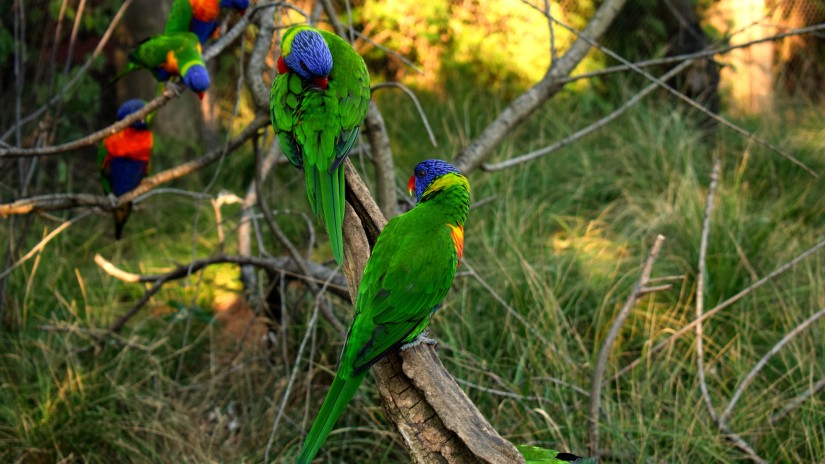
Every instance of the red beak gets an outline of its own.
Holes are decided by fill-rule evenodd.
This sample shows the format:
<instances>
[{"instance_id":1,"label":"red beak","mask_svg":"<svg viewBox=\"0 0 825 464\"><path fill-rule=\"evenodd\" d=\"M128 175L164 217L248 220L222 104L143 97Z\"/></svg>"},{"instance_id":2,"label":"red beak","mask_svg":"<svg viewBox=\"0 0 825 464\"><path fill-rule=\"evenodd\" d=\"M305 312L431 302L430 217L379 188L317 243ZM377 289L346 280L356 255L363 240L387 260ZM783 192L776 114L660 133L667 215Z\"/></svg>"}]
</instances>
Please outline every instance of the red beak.
<instances>
[{"instance_id":1,"label":"red beak","mask_svg":"<svg viewBox=\"0 0 825 464\"><path fill-rule=\"evenodd\" d=\"M416 184L415 180L415 176L411 176L408 182L408 191L410 195L413 195L414 193L415 188Z\"/></svg>"},{"instance_id":2,"label":"red beak","mask_svg":"<svg viewBox=\"0 0 825 464\"><path fill-rule=\"evenodd\" d=\"M197 92L198 98L201 100L203 100L205 93L206 92Z\"/></svg>"},{"instance_id":3,"label":"red beak","mask_svg":"<svg viewBox=\"0 0 825 464\"><path fill-rule=\"evenodd\" d=\"M328 86L328 78L314 78L313 81L317 86L324 90L326 90Z\"/></svg>"},{"instance_id":4,"label":"red beak","mask_svg":"<svg viewBox=\"0 0 825 464\"><path fill-rule=\"evenodd\" d=\"M277 67L279 74L286 74L289 70L287 66L283 57L284 56L279 56L278 60L277 61Z\"/></svg>"}]
</instances>

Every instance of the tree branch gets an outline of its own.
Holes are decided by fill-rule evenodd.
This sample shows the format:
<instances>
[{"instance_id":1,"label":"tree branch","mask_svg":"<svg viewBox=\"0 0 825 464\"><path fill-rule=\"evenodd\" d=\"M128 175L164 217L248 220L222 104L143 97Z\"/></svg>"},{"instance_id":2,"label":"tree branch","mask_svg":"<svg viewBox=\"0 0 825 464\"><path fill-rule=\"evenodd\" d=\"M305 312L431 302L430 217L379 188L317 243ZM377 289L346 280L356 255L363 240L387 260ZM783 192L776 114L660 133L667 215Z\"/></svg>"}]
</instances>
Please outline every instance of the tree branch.
<instances>
[{"instance_id":1,"label":"tree branch","mask_svg":"<svg viewBox=\"0 0 825 464\"><path fill-rule=\"evenodd\" d=\"M560 80L569 75L592 47L582 36L595 39L601 36L616 17L626 0L605 0L593 16L586 27L564 55L553 63L543 79L509 104L483 132L458 154L453 163L460 171L467 173L479 167L504 138L508 134L546 101L558 92L562 87Z\"/></svg>"},{"instance_id":2,"label":"tree branch","mask_svg":"<svg viewBox=\"0 0 825 464\"><path fill-rule=\"evenodd\" d=\"M137 188L118 197L117 203L113 205L108 197L100 195L84 194L57 194L37 196L18 200L7 204L0 204L0 216L4 217L11 214L28 214L34 212L73 208L78 207L98 207L107 211L135 200L140 196L160 185L192 173L218 160L225 155L234 151L259 130L270 123L268 116L258 116L236 137L230 140L225 146L211 151L202 157L160 172L143 180Z\"/></svg>"}]
</instances>

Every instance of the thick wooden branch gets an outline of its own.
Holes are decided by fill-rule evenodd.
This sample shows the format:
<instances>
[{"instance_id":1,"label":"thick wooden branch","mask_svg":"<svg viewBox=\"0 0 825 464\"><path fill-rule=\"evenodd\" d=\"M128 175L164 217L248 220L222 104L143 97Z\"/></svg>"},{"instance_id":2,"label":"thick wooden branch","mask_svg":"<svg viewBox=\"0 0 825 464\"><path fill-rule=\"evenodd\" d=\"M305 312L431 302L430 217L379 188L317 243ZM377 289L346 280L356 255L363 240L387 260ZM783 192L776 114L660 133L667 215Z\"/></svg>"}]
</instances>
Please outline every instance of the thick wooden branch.
<instances>
[{"instance_id":1,"label":"thick wooden branch","mask_svg":"<svg viewBox=\"0 0 825 464\"><path fill-rule=\"evenodd\" d=\"M514 446L498 434L454 381L441 363L434 349L426 344L401 353L391 353L372 368L386 415L396 427L415 463L497 463L506 464L523 463L524 459ZM347 208L344 224L345 261L343 271L348 282L351 298L355 301L360 280L372 246L386 221L372 197L351 164L347 160Z\"/></svg>"}]
</instances>

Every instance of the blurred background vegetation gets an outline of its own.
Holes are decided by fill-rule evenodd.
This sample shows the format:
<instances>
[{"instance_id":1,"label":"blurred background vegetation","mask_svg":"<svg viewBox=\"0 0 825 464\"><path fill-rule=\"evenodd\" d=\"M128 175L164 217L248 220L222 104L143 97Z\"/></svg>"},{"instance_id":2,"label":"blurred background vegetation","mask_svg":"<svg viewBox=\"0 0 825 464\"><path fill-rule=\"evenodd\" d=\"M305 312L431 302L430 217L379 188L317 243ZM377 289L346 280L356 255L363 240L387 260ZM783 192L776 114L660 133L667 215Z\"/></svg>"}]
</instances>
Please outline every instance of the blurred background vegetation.
<instances>
[{"instance_id":1,"label":"blurred background vegetation","mask_svg":"<svg viewBox=\"0 0 825 464\"><path fill-rule=\"evenodd\" d=\"M642 355L642 365L604 386L601 419L605 462L738 462L747 460L717 430L700 397L693 333L653 357L645 351L694 318L699 237L714 152L721 160L720 186L711 225L705 300L708 309L737 293L825 238L824 183L754 141L720 128L709 137L704 119L661 90L605 128L540 160L499 172L470 174L474 207L467 225L466 262L432 328L442 360L497 430L508 440L583 453L587 451L587 397L593 363L613 318L630 292L656 233L668 237L653 277L677 276L673 290L640 299L616 343L607 377ZM236 252L240 205L222 208L223 244L210 200L163 193L144 200L136 209L121 241L114 241L109 214L93 214L72 225L3 279L0 353L0 462L260 462L294 368L298 374L272 443L276 462L292 460L331 379L343 340L326 322L308 327L315 301L296 280L274 279L275 299L264 273L252 295L243 291L237 265L216 265L165 286L120 336L100 350L88 350L96 330L106 328L142 296L146 286L116 280L93 262L96 253L129 272L158 275L195 258ZM452 159L513 99L544 76L552 56L544 2L456 0L355 0L335 5L363 36L353 44L369 65L373 82L401 81L417 94L439 143L433 148L411 100L389 88L373 94L386 122L401 189L414 163L429 157ZM3 142L21 147L69 142L110 124L120 101L154 96L154 83L146 72L107 86L136 41L161 31L170 2L135 1L88 73L44 116L14 132L15 121L37 109L60 90L91 54L121 3L111 0L1 1L0 6L0 128ZM792 154L819 174L825 172L825 118L822 106L825 41L820 34L796 36L722 56L718 112ZM631 61L664 57L824 22L825 8L817 0L630 0L600 43ZM770 422L771 415L825 377L825 324L818 322L775 355L747 391L729 422L768 462L822 462L825 457L825 397L815 393L783 420ZM825 305L825 259L820 252L707 322L705 338L708 383L716 408L721 410L748 371L791 329ZM189 93L166 106L155 116L154 172L172 167L214 148L255 118L250 95L240 78L257 33L251 25L242 40L210 63L213 85L203 103ZM649 83L643 77L627 72L574 81L506 138L489 161L501 161L550 144L605 116ZM319 462L407 462L409 457L382 417L378 396L368 378L328 440ZM66 192L100 193L94 147L34 161L0 160L0 193L4 204L25 195ZM255 174L254 146L249 142L228 157L169 186L213 196L224 190L243 197ZM301 174L280 162L264 187L280 224L300 249L309 244L302 213L309 214ZM3 258L11 265L75 211L2 219ZM552 16L579 30L601 3L597 0L550 1ZM581 75L619 63L593 49L574 72ZM556 26L552 40L559 57L576 37ZM285 253L263 226L260 245L272 256ZM311 260L332 264L325 237L319 237ZM363 149L352 160L370 184L372 169ZM350 303L329 297L339 319L349 321ZM696 18L693 25L673 19L685 5ZM286 8L275 18L289 24L302 18ZM311 347L296 361L300 342L308 332ZM313 0L294 3L313 12ZM224 31L238 16L225 14ZM258 146L273 140L269 130Z\"/></svg>"}]
</instances>

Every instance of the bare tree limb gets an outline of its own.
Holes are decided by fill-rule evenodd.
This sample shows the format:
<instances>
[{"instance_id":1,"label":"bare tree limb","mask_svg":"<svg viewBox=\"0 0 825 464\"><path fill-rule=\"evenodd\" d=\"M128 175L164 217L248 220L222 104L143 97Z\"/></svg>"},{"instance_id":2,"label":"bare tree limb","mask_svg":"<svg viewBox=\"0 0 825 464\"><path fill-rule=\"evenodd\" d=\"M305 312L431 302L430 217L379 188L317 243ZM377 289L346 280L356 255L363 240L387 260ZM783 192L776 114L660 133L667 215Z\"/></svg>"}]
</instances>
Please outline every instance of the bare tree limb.
<instances>
[{"instance_id":1,"label":"bare tree limb","mask_svg":"<svg viewBox=\"0 0 825 464\"><path fill-rule=\"evenodd\" d=\"M602 380L611 351L621 329L640 296L652 292L647 287L654 264L658 256L665 238L662 234L657 236L645 262L639 279L616 316L600 349L591 379L591 385L589 407L589 419L590 455L597 455L600 443L598 416L600 407Z\"/></svg>"},{"instance_id":2,"label":"bare tree limb","mask_svg":"<svg viewBox=\"0 0 825 464\"><path fill-rule=\"evenodd\" d=\"M666 339L656 345L652 348L643 356L638 358L620 370L612 379L615 380L634 368L643 360L650 357L659 352L668 346L683 335L691 330L698 324L706 320L732 305L755 290L795 267L798 264L814 254L825 246L825 238L790 261L782 265L761 279L716 306L712 309L706 312L699 318L687 324L676 331Z\"/></svg>"},{"instance_id":3,"label":"bare tree limb","mask_svg":"<svg viewBox=\"0 0 825 464\"><path fill-rule=\"evenodd\" d=\"M771 416L769 421L770 425L774 425L786 417L808 399L812 396L817 394L825 389L825 378L822 378L805 391L798 395L793 399L778 412Z\"/></svg>"},{"instance_id":4,"label":"bare tree limb","mask_svg":"<svg viewBox=\"0 0 825 464\"><path fill-rule=\"evenodd\" d=\"M371 87L371 95L374 96L377 90L383 88L398 88L408 96L413 102L433 146L434 147L438 147L436 139L424 110L414 92L406 86L398 82L385 82L376 84Z\"/></svg>"},{"instance_id":5,"label":"bare tree limb","mask_svg":"<svg viewBox=\"0 0 825 464\"><path fill-rule=\"evenodd\" d=\"M482 164L481 170L490 172L497 171L513 167L518 165L541 157L558 150L605 126L639 103L642 99L658 88L658 84L654 83L644 88L615 110L597 121L548 146L508 160L497 163L487 164L489 163ZM670 70L660 78L664 83L673 77L692 64L693 61L688 60L675 67Z\"/></svg>"},{"instance_id":6,"label":"bare tree limb","mask_svg":"<svg viewBox=\"0 0 825 464\"><path fill-rule=\"evenodd\" d=\"M76 85L102 51L128 8L132 4L133 0L125 0L111 21L95 49L89 58L66 84L63 88L61 93L52 97L48 102L30 114L23 118L18 117L15 125L4 132L0 137L0 141L5 141L9 137L19 131L22 125L32 121L40 116L48 110L48 108L55 104L68 92ZM19 145L19 141L15 142Z\"/></svg>"},{"instance_id":7,"label":"bare tree limb","mask_svg":"<svg viewBox=\"0 0 825 464\"><path fill-rule=\"evenodd\" d=\"M745 377L737 388L720 416L720 421L724 423L728 420L735 406L741 397L745 389L751 384L758 374L766 365L769 360L797 335L809 327L815 322L825 316L825 308L822 308L807 319L798 325L788 333L778 342L762 357Z\"/></svg>"},{"instance_id":8,"label":"bare tree limb","mask_svg":"<svg viewBox=\"0 0 825 464\"><path fill-rule=\"evenodd\" d=\"M391 218L398 214L398 207L395 189L395 173L392 150L384 121L380 111L373 101L370 101L365 121L365 132L371 148L372 156L372 161L375 167L377 196L379 206L385 216Z\"/></svg>"},{"instance_id":9,"label":"bare tree limb","mask_svg":"<svg viewBox=\"0 0 825 464\"><path fill-rule=\"evenodd\" d=\"M604 0L579 36L566 53L553 64L542 80L514 100L466 147L458 154L453 163L461 171L467 173L481 166L483 162L509 133L546 101L560 90L563 85L558 81L570 74L592 47L583 37L600 38L620 11L626 0Z\"/></svg>"},{"instance_id":10,"label":"bare tree limb","mask_svg":"<svg viewBox=\"0 0 825 464\"><path fill-rule=\"evenodd\" d=\"M166 87L160 95L149 102L142 108L119 121L105 128L74 141L59 145L37 148L22 148L14 147L4 148L0 147L0 159L6 158L44 156L59 154L85 147L94 144L142 119L151 112L164 105L169 101L178 97L183 87L174 83L167 83Z\"/></svg>"},{"instance_id":11,"label":"bare tree limb","mask_svg":"<svg viewBox=\"0 0 825 464\"><path fill-rule=\"evenodd\" d=\"M119 197L117 203L113 205L107 196L87 194L59 194L45 195L21 199L7 204L0 204L0 216L6 216L12 214L28 214L34 212L73 208L78 207L98 207L106 210L110 210L134 200L159 185L192 173L220 159L225 155L234 151L261 129L270 123L268 116L258 116L236 137L230 140L225 146L211 151L199 158L160 172L152 176L143 179L137 188Z\"/></svg>"}]
</instances>

